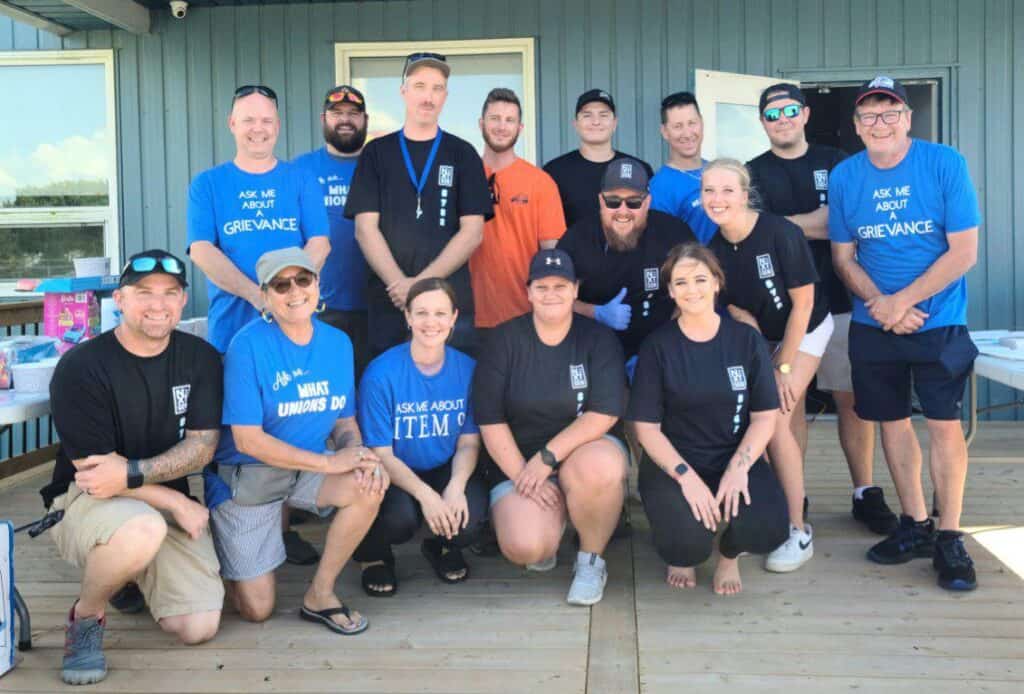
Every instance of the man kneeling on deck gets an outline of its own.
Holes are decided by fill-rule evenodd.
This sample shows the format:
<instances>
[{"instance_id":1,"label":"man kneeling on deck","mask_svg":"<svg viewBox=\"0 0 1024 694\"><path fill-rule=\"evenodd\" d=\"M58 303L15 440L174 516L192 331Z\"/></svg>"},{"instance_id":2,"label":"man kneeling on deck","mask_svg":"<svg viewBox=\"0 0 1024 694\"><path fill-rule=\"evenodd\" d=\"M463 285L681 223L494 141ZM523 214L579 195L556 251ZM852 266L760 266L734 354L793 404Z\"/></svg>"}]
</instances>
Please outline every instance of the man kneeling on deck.
<instances>
[{"instance_id":1,"label":"man kneeling on deck","mask_svg":"<svg viewBox=\"0 0 1024 694\"><path fill-rule=\"evenodd\" d=\"M221 360L215 349L199 338L175 330L187 300L185 267L179 259L158 249L133 255L123 270L114 298L123 318L120 326L72 349L60 360L51 383L52 418L61 439L52 481L40 492L51 512L63 511L64 517L52 530L61 557L84 570L80 593L68 616L62 678L68 684L92 684L106 677L106 664L102 649L107 601L125 611L141 611L143 597L157 623L189 645L207 641L217 633L224 594L216 555L208 527L209 510L189 496L186 474L197 472L211 460L218 440L223 388Z\"/></svg>"}]
</instances>

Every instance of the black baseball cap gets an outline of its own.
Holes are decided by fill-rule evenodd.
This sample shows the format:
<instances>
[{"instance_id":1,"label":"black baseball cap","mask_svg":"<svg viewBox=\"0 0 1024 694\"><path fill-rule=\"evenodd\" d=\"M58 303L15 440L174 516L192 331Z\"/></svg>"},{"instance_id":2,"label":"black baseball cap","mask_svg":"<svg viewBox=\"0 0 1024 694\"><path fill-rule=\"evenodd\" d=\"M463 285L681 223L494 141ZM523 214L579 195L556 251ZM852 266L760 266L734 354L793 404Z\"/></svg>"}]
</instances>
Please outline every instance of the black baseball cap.
<instances>
[{"instance_id":1,"label":"black baseball cap","mask_svg":"<svg viewBox=\"0 0 1024 694\"><path fill-rule=\"evenodd\" d=\"M791 99L798 102L802 105L806 105L806 100L802 91L799 86L791 83L778 83L767 88L761 93L759 101L759 112L763 112L769 103L782 99Z\"/></svg>"},{"instance_id":2,"label":"black baseball cap","mask_svg":"<svg viewBox=\"0 0 1024 694\"><path fill-rule=\"evenodd\" d=\"M909 105L907 93L904 87L900 82L888 76L883 75L879 75L869 81L864 83L857 92L855 99L855 106L860 104L862 100L871 95L883 95L895 100L905 105Z\"/></svg>"},{"instance_id":3,"label":"black baseball cap","mask_svg":"<svg viewBox=\"0 0 1024 694\"><path fill-rule=\"evenodd\" d=\"M336 104L345 103L350 103L362 111L366 111L365 99L362 93L354 87L349 85L340 85L333 88L326 93L323 106L325 110L329 109Z\"/></svg>"},{"instance_id":4,"label":"black baseball cap","mask_svg":"<svg viewBox=\"0 0 1024 694\"><path fill-rule=\"evenodd\" d=\"M556 248L554 249L541 249L532 259L530 264L527 283L547 277L555 276L564 278L572 282L576 282L576 276L573 261L566 251Z\"/></svg>"},{"instance_id":5,"label":"black baseball cap","mask_svg":"<svg viewBox=\"0 0 1024 694\"><path fill-rule=\"evenodd\" d=\"M588 104L594 102L600 102L606 104L614 114L616 111L615 105L611 95L607 91L600 89L592 89L585 92L578 97L576 104L575 113L578 114L583 107Z\"/></svg>"},{"instance_id":6,"label":"black baseball cap","mask_svg":"<svg viewBox=\"0 0 1024 694\"><path fill-rule=\"evenodd\" d=\"M624 157L607 163L602 179L601 192L622 188L626 188L647 193L649 180L645 167L640 161L630 157Z\"/></svg>"},{"instance_id":7,"label":"black baseball cap","mask_svg":"<svg viewBox=\"0 0 1024 694\"><path fill-rule=\"evenodd\" d=\"M123 287L135 284L143 278L152 274L160 273L169 275L175 278L183 289L188 286L185 267L184 263L174 255L160 249L151 249L132 255L122 270L119 281L118 286Z\"/></svg>"}]
</instances>

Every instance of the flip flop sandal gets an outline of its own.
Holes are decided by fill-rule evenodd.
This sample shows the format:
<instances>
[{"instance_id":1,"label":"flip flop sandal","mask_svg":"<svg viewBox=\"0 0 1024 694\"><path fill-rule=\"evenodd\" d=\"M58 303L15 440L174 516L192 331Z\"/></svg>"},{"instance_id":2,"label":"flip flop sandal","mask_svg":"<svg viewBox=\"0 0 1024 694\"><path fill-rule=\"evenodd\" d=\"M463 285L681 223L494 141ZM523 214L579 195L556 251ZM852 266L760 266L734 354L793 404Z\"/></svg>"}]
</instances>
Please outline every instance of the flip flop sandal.
<instances>
[{"instance_id":1,"label":"flip flop sandal","mask_svg":"<svg viewBox=\"0 0 1024 694\"><path fill-rule=\"evenodd\" d=\"M447 553L443 553L443 547L439 539L433 538L427 538L422 541L421 551L432 567L440 580L449 584L455 584L468 580L470 572L459 548L451 547ZM448 574L455 573L461 571L465 573L459 578L450 578Z\"/></svg>"},{"instance_id":2,"label":"flip flop sandal","mask_svg":"<svg viewBox=\"0 0 1024 694\"><path fill-rule=\"evenodd\" d=\"M361 614L361 620L353 626L346 627L334 621L331 617L335 615L340 614L351 620L350 609L343 605L341 607L331 608L319 611L315 611L303 606L299 612L300 618L307 621L321 623L333 632L344 635L354 635L365 631L369 625L367 618Z\"/></svg>"},{"instance_id":3,"label":"flip flop sandal","mask_svg":"<svg viewBox=\"0 0 1024 694\"><path fill-rule=\"evenodd\" d=\"M361 584L366 594L372 597L392 597L397 592L398 584L393 562L386 562L382 564L376 564L363 569L361 577ZM391 590L382 590L371 587L377 585L392 585Z\"/></svg>"}]
</instances>

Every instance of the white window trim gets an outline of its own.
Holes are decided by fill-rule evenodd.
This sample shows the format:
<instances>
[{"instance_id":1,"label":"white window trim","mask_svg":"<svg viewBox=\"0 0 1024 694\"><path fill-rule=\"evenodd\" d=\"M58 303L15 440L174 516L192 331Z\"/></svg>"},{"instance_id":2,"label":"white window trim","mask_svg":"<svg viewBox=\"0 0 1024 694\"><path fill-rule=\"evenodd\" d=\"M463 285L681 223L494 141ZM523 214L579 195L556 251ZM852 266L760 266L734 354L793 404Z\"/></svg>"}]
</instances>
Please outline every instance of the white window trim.
<instances>
[{"instance_id":1,"label":"white window trim","mask_svg":"<svg viewBox=\"0 0 1024 694\"><path fill-rule=\"evenodd\" d=\"M112 261L112 267L120 267L119 192L117 145L118 141L116 110L116 84L114 70L114 50L98 50L30 51L0 52L0 68L16 66L100 64L104 67L106 99L106 127L109 134L107 155L110 161L108 184L108 205L103 207L74 207L10 208L0 209L0 226L11 227L54 226L84 224L104 224L104 252ZM23 293L13 294L13 283L0 281L0 296L27 296Z\"/></svg>"},{"instance_id":2,"label":"white window trim","mask_svg":"<svg viewBox=\"0 0 1024 694\"><path fill-rule=\"evenodd\" d=\"M414 52L436 52L446 56L519 53L522 58L523 93L518 94L522 108L524 129L527 136L523 152L525 160L535 163L537 151L537 123L535 67L535 39L527 37L517 38L429 41L335 43L335 72L338 84L349 84L351 79L350 62L355 58L404 57Z\"/></svg>"}]
</instances>

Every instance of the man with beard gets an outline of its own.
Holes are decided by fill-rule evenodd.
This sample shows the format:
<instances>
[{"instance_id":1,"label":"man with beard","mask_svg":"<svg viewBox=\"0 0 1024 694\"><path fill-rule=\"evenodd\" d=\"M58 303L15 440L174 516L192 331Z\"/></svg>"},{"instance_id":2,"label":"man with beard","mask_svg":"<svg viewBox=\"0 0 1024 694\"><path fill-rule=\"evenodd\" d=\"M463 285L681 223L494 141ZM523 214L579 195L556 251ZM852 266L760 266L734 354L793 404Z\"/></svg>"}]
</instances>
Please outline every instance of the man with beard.
<instances>
[{"instance_id":1,"label":"man with beard","mask_svg":"<svg viewBox=\"0 0 1024 694\"><path fill-rule=\"evenodd\" d=\"M670 318L675 306L662 284L659 269L672 248L680 243L697 241L686 222L667 214L650 209L647 169L641 161L627 157L616 160L607 166L598 197L599 215L587 217L570 227L558 243L558 248L566 250L572 258L581 284L575 308L578 313L595 319L616 331L628 363L633 363L641 343L649 333Z\"/></svg>"},{"instance_id":2,"label":"man with beard","mask_svg":"<svg viewBox=\"0 0 1024 694\"><path fill-rule=\"evenodd\" d=\"M344 208L357 162L366 140L368 121L364 96L357 88L343 84L327 91L320 118L325 146L294 159L294 164L317 180L323 189L323 197L329 221L331 250L320 274L321 297L326 306L319 319L347 333L353 345L357 382L368 363L366 295L367 269L365 260L354 235L354 222L344 217Z\"/></svg>"},{"instance_id":3,"label":"man with beard","mask_svg":"<svg viewBox=\"0 0 1024 694\"><path fill-rule=\"evenodd\" d=\"M484 225L484 240L469 260L478 331L488 329L531 310L525 293L530 260L541 248L553 248L566 229L558 187L551 177L539 168L516 156L514 147L523 128L519 98L511 89L495 88L486 96L479 123L484 141L483 160L495 216Z\"/></svg>"}]
</instances>

